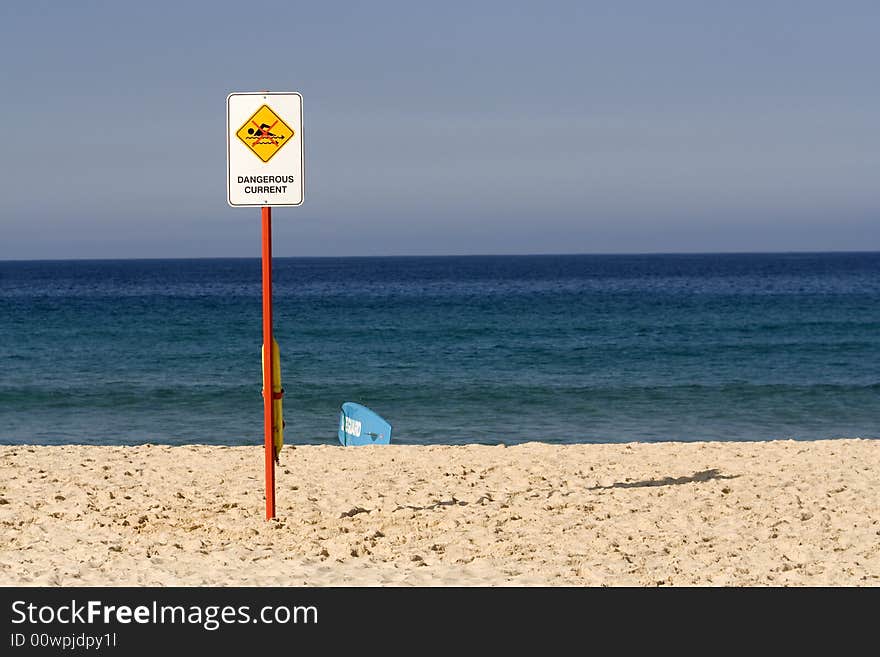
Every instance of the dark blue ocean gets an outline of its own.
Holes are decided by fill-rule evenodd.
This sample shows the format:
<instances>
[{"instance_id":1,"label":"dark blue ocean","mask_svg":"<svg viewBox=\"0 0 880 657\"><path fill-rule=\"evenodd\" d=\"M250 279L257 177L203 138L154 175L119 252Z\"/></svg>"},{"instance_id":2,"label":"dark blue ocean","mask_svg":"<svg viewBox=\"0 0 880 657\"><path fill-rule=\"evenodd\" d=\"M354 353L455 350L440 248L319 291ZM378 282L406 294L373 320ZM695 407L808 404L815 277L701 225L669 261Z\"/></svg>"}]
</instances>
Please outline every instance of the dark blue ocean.
<instances>
[{"instance_id":1,"label":"dark blue ocean","mask_svg":"<svg viewBox=\"0 0 880 657\"><path fill-rule=\"evenodd\" d=\"M275 259L275 333L281 348L285 395L286 443L335 443L339 405L354 400L371 407L394 425L393 442L428 444L458 443L581 442L802 439L880 436L880 253L824 254L435 257ZM257 444L262 442L260 262L256 259L0 262L0 443L166 443Z\"/></svg>"}]
</instances>

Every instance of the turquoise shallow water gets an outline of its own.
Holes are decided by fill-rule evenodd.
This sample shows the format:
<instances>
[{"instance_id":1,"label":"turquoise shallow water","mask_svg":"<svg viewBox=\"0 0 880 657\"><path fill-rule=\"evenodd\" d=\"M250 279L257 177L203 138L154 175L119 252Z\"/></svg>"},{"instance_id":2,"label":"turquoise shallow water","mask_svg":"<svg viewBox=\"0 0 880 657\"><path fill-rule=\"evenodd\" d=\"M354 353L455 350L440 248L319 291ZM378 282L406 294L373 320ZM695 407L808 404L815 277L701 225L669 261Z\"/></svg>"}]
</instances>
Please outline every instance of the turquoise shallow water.
<instances>
[{"instance_id":1,"label":"turquoise shallow water","mask_svg":"<svg viewBox=\"0 0 880 657\"><path fill-rule=\"evenodd\" d=\"M288 442L334 444L339 405L346 400L365 403L393 423L395 443L600 442L676 440L757 440L781 438L880 437L880 253L836 254L454 257L282 259L275 260L275 326L282 353ZM260 263L257 259L199 260L0 262L0 443L258 443L262 440Z\"/></svg>"}]
</instances>

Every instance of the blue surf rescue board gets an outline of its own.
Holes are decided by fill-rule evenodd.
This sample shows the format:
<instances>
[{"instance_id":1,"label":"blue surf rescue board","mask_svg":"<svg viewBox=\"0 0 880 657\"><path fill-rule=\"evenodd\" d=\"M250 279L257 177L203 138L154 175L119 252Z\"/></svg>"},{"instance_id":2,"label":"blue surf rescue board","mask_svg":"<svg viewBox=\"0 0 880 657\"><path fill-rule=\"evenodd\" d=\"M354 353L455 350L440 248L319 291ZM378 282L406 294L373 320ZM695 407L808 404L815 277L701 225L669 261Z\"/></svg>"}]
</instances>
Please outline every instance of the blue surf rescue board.
<instances>
[{"instance_id":1,"label":"blue surf rescue board","mask_svg":"<svg viewBox=\"0 0 880 657\"><path fill-rule=\"evenodd\" d=\"M362 405L351 402L347 402L342 405L341 410L338 434L339 441L344 446L353 446L377 444L390 444L392 428L390 424L372 410Z\"/></svg>"}]
</instances>

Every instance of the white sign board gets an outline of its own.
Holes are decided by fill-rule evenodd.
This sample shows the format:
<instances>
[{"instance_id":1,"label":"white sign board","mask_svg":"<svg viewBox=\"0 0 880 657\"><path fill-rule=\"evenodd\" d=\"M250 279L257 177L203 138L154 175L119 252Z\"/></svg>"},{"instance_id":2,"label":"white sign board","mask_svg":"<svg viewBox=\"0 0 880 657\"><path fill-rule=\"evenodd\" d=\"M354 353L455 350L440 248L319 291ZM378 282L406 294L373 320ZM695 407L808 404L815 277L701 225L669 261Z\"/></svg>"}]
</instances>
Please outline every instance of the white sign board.
<instances>
[{"instance_id":1,"label":"white sign board","mask_svg":"<svg viewBox=\"0 0 880 657\"><path fill-rule=\"evenodd\" d=\"M304 184L303 179L302 96L295 92L274 93L264 92L232 93L227 98L227 198L229 205L236 207L297 206L303 203Z\"/></svg>"}]
</instances>

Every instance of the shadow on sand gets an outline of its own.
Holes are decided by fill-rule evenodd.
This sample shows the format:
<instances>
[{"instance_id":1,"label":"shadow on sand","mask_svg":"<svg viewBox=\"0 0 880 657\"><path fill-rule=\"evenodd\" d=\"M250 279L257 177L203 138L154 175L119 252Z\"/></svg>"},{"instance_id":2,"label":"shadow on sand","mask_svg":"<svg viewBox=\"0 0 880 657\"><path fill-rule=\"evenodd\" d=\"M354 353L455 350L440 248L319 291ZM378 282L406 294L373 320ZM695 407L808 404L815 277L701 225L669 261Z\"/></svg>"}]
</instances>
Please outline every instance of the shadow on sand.
<instances>
[{"instance_id":1,"label":"shadow on sand","mask_svg":"<svg viewBox=\"0 0 880 657\"><path fill-rule=\"evenodd\" d=\"M722 475L718 469L711 469L697 472L692 475L674 478L668 477L657 479L629 482L617 482L609 486L596 486L588 488L587 490L605 490L617 488L630 488L663 486L680 485L691 483L698 483L713 480L735 479L741 475Z\"/></svg>"}]
</instances>

